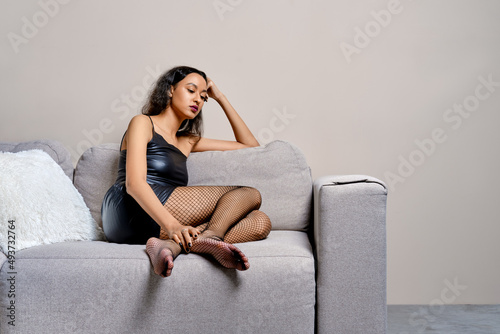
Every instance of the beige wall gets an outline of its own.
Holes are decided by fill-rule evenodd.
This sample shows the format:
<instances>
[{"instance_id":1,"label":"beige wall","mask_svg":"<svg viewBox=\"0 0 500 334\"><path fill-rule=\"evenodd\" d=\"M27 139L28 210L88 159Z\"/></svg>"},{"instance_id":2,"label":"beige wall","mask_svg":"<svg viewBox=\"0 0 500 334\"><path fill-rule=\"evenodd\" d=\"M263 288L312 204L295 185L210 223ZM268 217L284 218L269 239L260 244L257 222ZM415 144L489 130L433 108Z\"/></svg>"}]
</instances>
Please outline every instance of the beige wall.
<instances>
[{"instance_id":1,"label":"beige wall","mask_svg":"<svg viewBox=\"0 0 500 334\"><path fill-rule=\"evenodd\" d=\"M388 247L388 300L389 304L410 303L500 303L499 228L500 180L499 125L500 119L500 2L494 0L390 1L299 1L193 0L189 1L73 0L10 1L0 0L1 69L0 84L0 141L19 141L44 138L60 139L73 153L74 159L91 144L119 141L130 118L137 113L145 92L159 73L175 65L188 64L204 70L226 94L263 143L273 138L291 141L305 153L316 177L327 174L363 173L380 178L390 185L387 225ZM231 138L228 125L214 101L205 107L206 137Z\"/></svg>"}]
</instances>

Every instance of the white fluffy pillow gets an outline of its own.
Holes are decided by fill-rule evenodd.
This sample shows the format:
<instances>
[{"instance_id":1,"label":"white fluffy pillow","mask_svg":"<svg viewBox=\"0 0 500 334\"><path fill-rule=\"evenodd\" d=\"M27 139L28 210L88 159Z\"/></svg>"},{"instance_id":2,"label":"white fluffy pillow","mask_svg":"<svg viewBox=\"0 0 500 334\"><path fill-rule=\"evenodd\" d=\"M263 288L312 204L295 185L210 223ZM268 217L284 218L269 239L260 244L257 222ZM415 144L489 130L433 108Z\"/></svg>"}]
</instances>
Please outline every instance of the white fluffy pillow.
<instances>
[{"instance_id":1,"label":"white fluffy pillow","mask_svg":"<svg viewBox=\"0 0 500 334\"><path fill-rule=\"evenodd\" d=\"M18 250L34 246L59 242L77 240L103 240L103 233L92 217L89 210L80 194L73 185L71 181L61 168L46 152L37 149L17 153L5 152L0 152L0 250L7 255L10 246Z\"/></svg>"}]
</instances>

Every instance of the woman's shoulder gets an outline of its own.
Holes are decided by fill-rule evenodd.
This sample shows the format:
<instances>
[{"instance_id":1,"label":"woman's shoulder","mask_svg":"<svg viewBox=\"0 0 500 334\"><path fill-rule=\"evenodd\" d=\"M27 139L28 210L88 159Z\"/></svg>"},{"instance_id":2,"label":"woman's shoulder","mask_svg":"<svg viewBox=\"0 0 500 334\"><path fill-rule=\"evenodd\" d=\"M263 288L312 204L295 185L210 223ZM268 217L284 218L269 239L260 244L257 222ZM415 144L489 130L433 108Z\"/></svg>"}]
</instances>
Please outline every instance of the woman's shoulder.
<instances>
[{"instance_id":1,"label":"woman's shoulder","mask_svg":"<svg viewBox=\"0 0 500 334\"><path fill-rule=\"evenodd\" d=\"M150 116L143 114L139 114L132 117L132 118L129 123L129 127L131 125L143 125L148 124L151 128L151 121Z\"/></svg>"},{"instance_id":2,"label":"woman's shoulder","mask_svg":"<svg viewBox=\"0 0 500 334\"><path fill-rule=\"evenodd\" d=\"M140 114L133 117L130 121L127 129L125 135L125 143L132 139L134 141L138 139L147 142L151 139L153 131L152 123L147 115Z\"/></svg>"},{"instance_id":3,"label":"woman's shoulder","mask_svg":"<svg viewBox=\"0 0 500 334\"><path fill-rule=\"evenodd\" d=\"M152 121L148 115L140 114L139 115L135 115L130 121L128 127L127 132L131 132L129 131L135 132L139 131L140 132L147 132L151 133L151 132L153 128L154 130Z\"/></svg>"}]
</instances>

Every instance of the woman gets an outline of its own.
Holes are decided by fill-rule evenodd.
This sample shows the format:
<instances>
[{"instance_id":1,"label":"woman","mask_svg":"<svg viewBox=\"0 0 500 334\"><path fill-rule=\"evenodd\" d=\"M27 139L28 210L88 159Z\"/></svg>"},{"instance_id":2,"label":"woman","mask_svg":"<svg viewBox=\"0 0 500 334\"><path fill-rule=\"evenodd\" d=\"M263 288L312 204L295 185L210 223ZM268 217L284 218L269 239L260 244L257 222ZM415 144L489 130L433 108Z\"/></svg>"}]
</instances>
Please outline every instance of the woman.
<instances>
[{"instance_id":1,"label":"woman","mask_svg":"<svg viewBox=\"0 0 500 334\"><path fill-rule=\"evenodd\" d=\"M260 193L255 188L238 186L187 186L186 160L190 153L213 150L234 150L259 145L252 133L224 95L204 73L194 68L182 66L171 69L158 79L140 115L133 117L122 139L117 181L106 193L102 206L103 229L110 242L146 244L146 249L156 274L166 277L172 273L174 259L182 251L209 254L225 267L245 270L249 268L248 259L233 243L264 239L270 232L271 222L263 212L257 210L261 203ZM235 141L208 139L201 136L202 117L201 112L209 97L217 101L226 114L235 135Z\"/></svg>"}]
</instances>

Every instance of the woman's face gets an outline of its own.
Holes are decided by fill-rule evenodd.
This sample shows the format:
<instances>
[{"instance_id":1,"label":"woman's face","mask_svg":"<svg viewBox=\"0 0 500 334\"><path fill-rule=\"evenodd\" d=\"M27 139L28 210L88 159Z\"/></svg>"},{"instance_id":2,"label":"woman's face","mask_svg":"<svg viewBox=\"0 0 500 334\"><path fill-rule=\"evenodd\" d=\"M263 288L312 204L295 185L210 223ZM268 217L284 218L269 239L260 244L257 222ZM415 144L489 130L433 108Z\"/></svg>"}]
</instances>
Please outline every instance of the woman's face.
<instances>
[{"instance_id":1,"label":"woman's face","mask_svg":"<svg viewBox=\"0 0 500 334\"><path fill-rule=\"evenodd\" d=\"M190 73L182 80L178 82L176 86L171 88L171 106L176 112L180 114L182 118L192 119L196 117L202 109L204 103L208 99L207 84L204 78L200 75L196 73Z\"/></svg>"}]
</instances>

